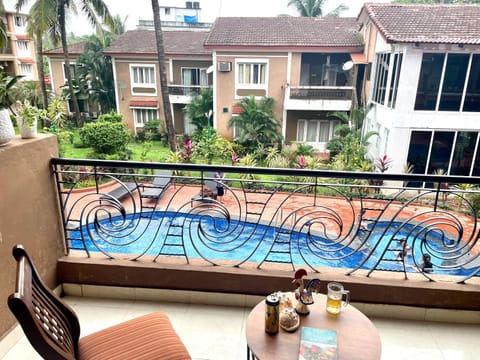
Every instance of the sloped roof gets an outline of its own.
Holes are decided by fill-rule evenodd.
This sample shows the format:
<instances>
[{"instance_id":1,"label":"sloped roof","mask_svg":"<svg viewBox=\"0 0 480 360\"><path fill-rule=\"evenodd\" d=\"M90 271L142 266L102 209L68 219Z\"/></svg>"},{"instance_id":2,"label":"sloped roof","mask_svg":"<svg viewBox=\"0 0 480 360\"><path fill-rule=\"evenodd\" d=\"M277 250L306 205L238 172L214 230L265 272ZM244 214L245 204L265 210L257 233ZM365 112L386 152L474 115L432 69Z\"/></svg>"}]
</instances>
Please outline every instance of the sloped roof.
<instances>
[{"instance_id":1,"label":"sloped roof","mask_svg":"<svg viewBox=\"0 0 480 360\"><path fill-rule=\"evenodd\" d=\"M108 55L127 54L146 54L157 55L155 31L149 30L133 30L126 32L118 37L109 47L105 49L104 53ZM211 51L204 48L203 44L208 32L202 31L164 31L163 33L165 54L206 55L210 55Z\"/></svg>"},{"instance_id":2,"label":"sloped roof","mask_svg":"<svg viewBox=\"0 0 480 360\"><path fill-rule=\"evenodd\" d=\"M480 44L480 5L422 5L400 4L366 3L359 17L361 17L364 10L368 15L384 37L387 42L396 43L427 43Z\"/></svg>"},{"instance_id":3,"label":"sloped roof","mask_svg":"<svg viewBox=\"0 0 480 360\"><path fill-rule=\"evenodd\" d=\"M361 45L357 31L359 26L355 18L322 18L300 17L282 16L280 17L231 17L217 18L205 42L205 46L211 48L238 47L257 47L284 48L307 47L356 47Z\"/></svg>"},{"instance_id":4,"label":"sloped roof","mask_svg":"<svg viewBox=\"0 0 480 360\"><path fill-rule=\"evenodd\" d=\"M83 53L86 42L82 41L77 43L68 45L68 49L69 55L79 55ZM43 53L47 55L63 55L63 47L53 49L44 51Z\"/></svg>"}]
</instances>

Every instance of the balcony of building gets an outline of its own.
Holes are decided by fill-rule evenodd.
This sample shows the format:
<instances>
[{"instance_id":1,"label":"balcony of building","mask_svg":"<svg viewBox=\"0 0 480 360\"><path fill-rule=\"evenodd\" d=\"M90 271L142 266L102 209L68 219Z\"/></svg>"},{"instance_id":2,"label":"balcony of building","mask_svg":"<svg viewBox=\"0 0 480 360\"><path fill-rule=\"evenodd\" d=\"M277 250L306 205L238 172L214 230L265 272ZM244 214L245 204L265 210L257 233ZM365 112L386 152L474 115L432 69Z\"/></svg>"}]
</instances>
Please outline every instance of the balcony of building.
<instances>
[{"instance_id":1,"label":"balcony of building","mask_svg":"<svg viewBox=\"0 0 480 360\"><path fill-rule=\"evenodd\" d=\"M422 358L472 358L468 332L478 334L479 294L478 232L475 199L478 192L457 184L479 185L479 178L337 172L305 170L249 168L184 164L167 164L58 159L55 138L49 135L29 140L16 139L0 149L2 201L0 205L1 252L5 262L0 293L5 300L14 288L14 262L9 253L14 244L22 242L39 263L39 269L51 288L60 286L73 304L88 318L100 307L106 315L116 312L124 319L153 307L171 309L174 324L196 359L244 358L246 354L244 335L245 317L252 305L274 290L292 291L292 272L302 266L324 284L333 280L342 282L352 293L352 302L374 320L381 333L385 359ZM16 327L12 316L3 305L0 310L0 338ZM232 329L219 331L217 317L232 319ZM424 253L431 255L433 272L421 266ZM460 331L454 342L451 336L439 335L446 327ZM117 296L125 300L90 300L90 296L108 297ZM204 329L209 339L196 340L199 329ZM87 320L82 325L88 333L96 324ZM396 314L403 320L382 320L383 316ZM204 303L223 303L212 310ZM223 196L218 196L216 185L223 186ZM191 319L189 326L181 327L186 318ZM453 321L478 325L452 325ZM348 265L343 260L358 259ZM409 249L401 244L406 238ZM404 357L397 356L399 347ZM216 346L204 346L211 341Z\"/></svg>"},{"instance_id":2,"label":"balcony of building","mask_svg":"<svg viewBox=\"0 0 480 360\"><path fill-rule=\"evenodd\" d=\"M189 104L193 98L201 93L203 89L209 88L209 85L176 85L172 84L168 86L169 99L171 104Z\"/></svg>"},{"instance_id":3,"label":"balcony of building","mask_svg":"<svg viewBox=\"0 0 480 360\"><path fill-rule=\"evenodd\" d=\"M293 76L290 84L286 87L285 100L285 110L292 110L336 111L349 111L352 107L355 96L355 87L354 87L356 72L352 71L353 64L350 60L350 54L346 53L302 53L300 62L299 77ZM297 73L293 70L292 74Z\"/></svg>"}]
</instances>

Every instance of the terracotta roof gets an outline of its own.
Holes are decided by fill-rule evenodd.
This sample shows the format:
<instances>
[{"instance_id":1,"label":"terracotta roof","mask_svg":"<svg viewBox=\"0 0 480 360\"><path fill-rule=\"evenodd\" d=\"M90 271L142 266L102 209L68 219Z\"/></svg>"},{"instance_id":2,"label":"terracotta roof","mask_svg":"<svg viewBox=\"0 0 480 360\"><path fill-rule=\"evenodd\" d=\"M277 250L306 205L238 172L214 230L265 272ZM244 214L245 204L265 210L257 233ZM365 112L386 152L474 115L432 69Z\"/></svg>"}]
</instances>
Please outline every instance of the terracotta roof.
<instances>
[{"instance_id":1,"label":"terracotta roof","mask_svg":"<svg viewBox=\"0 0 480 360\"><path fill-rule=\"evenodd\" d=\"M300 17L283 16L279 17L233 17L217 18L204 45L211 48L226 47L278 47L285 48L308 47L356 47L361 45L357 31L359 26L355 18L334 18L328 17L322 18Z\"/></svg>"},{"instance_id":2,"label":"terracotta roof","mask_svg":"<svg viewBox=\"0 0 480 360\"><path fill-rule=\"evenodd\" d=\"M83 53L86 42L84 41L77 43L68 45L68 49L69 55L79 55ZM43 53L47 55L62 55L63 57L63 51L62 47L44 51Z\"/></svg>"},{"instance_id":3,"label":"terracotta roof","mask_svg":"<svg viewBox=\"0 0 480 360\"><path fill-rule=\"evenodd\" d=\"M447 43L480 44L480 5L421 5L399 4L367 3L359 16L361 18L363 10L368 15L387 41L391 43Z\"/></svg>"},{"instance_id":4,"label":"terracotta roof","mask_svg":"<svg viewBox=\"0 0 480 360\"><path fill-rule=\"evenodd\" d=\"M106 55L129 54L135 54L156 55L156 43L155 32L151 30L134 30L126 32L118 37L104 52ZM199 55L211 55L211 51L204 48L203 44L208 32L200 31L163 31L165 54L169 55L174 54Z\"/></svg>"}]
</instances>

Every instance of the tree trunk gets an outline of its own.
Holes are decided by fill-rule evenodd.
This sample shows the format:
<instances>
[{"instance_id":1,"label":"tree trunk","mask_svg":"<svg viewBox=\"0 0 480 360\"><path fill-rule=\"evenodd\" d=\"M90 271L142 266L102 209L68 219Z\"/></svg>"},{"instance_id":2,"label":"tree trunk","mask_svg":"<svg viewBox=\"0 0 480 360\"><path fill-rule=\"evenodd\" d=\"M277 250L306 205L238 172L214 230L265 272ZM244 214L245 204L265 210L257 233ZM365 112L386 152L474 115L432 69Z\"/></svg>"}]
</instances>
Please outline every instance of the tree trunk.
<instances>
[{"instance_id":1,"label":"tree trunk","mask_svg":"<svg viewBox=\"0 0 480 360\"><path fill-rule=\"evenodd\" d=\"M36 60L38 76L40 83L42 98L43 108L46 109L48 108L48 96L45 81L44 65L42 51L43 53L43 41L41 32L37 32L35 36L36 38ZM42 125L43 127L47 126L45 118Z\"/></svg>"},{"instance_id":2,"label":"tree trunk","mask_svg":"<svg viewBox=\"0 0 480 360\"><path fill-rule=\"evenodd\" d=\"M161 25L158 0L152 0L152 8L154 16L154 25L155 29L158 58L160 77L160 83L165 121L170 149L173 152L177 151L177 147L173 120L169 98L165 64L165 60L163 36Z\"/></svg>"},{"instance_id":3,"label":"tree trunk","mask_svg":"<svg viewBox=\"0 0 480 360\"><path fill-rule=\"evenodd\" d=\"M58 4L58 14L62 47L64 54L64 58L66 70L65 73L67 78L68 86L70 94L70 98L73 104L74 109L74 114L77 126L81 127L81 123L80 112L78 103L76 95L73 88L72 75L70 69L70 64L68 52L67 38L66 31L65 8L65 0L61 0Z\"/></svg>"}]
</instances>

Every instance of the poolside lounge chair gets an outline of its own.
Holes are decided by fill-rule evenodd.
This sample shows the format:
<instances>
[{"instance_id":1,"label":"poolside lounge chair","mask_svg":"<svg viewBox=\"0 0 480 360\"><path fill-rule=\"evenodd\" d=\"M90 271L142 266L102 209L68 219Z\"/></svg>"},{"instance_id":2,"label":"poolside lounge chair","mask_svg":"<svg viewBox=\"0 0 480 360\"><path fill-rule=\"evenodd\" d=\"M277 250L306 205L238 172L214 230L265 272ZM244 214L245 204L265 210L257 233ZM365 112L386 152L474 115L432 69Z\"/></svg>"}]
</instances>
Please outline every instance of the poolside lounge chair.
<instances>
[{"instance_id":1,"label":"poolside lounge chair","mask_svg":"<svg viewBox=\"0 0 480 360\"><path fill-rule=\"evenodd\" d=\"M21 245L16 245L13 250L13 255L17 261L16 291L8 299L8 305L20 324L27 338L36 351L45 359L96 360L110 359L123 360L131 359L142 360L158 359L163 360L187 360L191 359L184 345L172 326L166 314L157 312L142 316L110 327L81 338L79 321L73 310L49 289L40 278L30 257Z\"/></svg>"},{"instance_id":2,"label":"poolside lounge chair","mask_svg":"<svg viewBox=\"0 0 480 360\"><path fill-rule=\"evenodd\" d=\"M113 198L119 200L119 201L138 188L138 184L135 182L125 182L127 183L122 183L118 186L106 194L101 196L100 200L105 200Z\"/></svg>"},{"instance_id":3,"label":"poolside lounge chair","mask_svg":"<svg viewBox=\"0 0 480 360\"><path fill-rule=\"evenodd\" d=\"M172 179L172 172L168 170L164 171L157 171L154 179L151 185L142 185L144 190L140 193L142 198L149 198L153 199L161 197L166 189L170 186Z\"/></svg>"}]
</instances>

